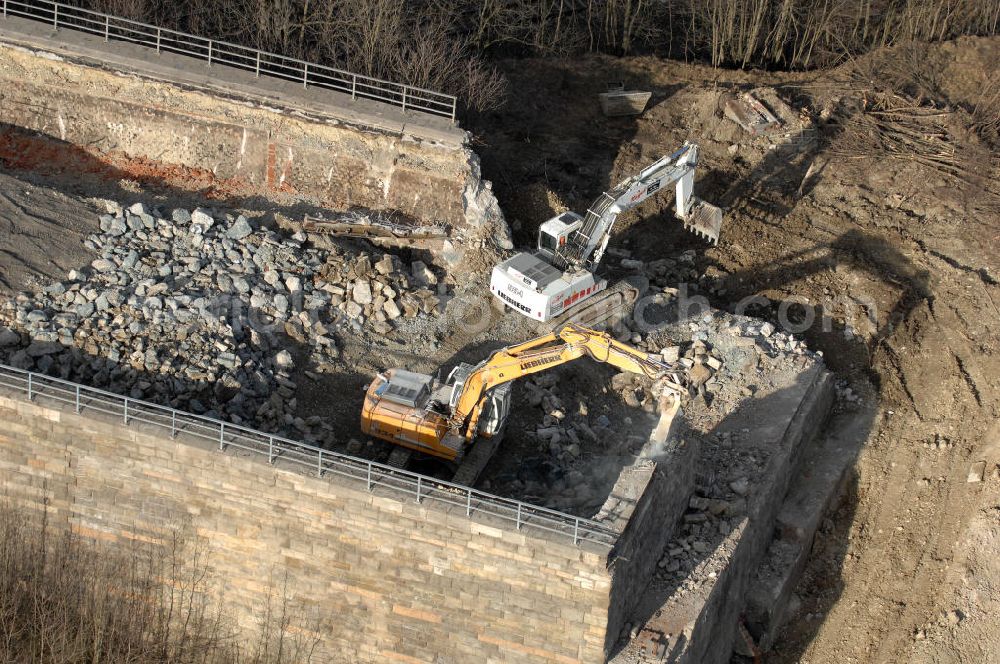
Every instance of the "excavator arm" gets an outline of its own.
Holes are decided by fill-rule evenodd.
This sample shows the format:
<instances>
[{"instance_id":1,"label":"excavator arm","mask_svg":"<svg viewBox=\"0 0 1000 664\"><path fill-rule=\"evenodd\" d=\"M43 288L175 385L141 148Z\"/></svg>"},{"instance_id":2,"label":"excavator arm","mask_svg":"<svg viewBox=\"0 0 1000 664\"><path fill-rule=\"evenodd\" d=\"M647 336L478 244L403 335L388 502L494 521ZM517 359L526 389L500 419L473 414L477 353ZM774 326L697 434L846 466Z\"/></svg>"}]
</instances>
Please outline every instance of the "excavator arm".
<instances>
[{"instance_id":1,"label":"excavator arm","mask_svg":"<svg viewBox=\"0 0 1000 664\"><path fill-rule=\"evenodd\" d=\"M652 379L657 379L673 374L679 375L672 365L651 358L648 354L613 339L609 334L595 331L577 325L569 324L560 329L558 335L566 344L583 348L586 355L598 362L610 364L622 371L638 374L643 374Z\"/></svg>"},{"instance_id":2,"label":"excavator arm","mask_svg":"<svg viewBox=\"0 0 1000 664\"><path fill-rule=\"evenodd\" d=\"M694 175L698 157L698 145L686 141L683 147L672 154L663 157L602 195L590 206L580 228L570 237L561 257L567 264L578 265L591 269L599 263L609 240L611 231L618 215L636 206L675 183L676 203L676 214L687 226L714 241L718 241L718 231L721 224L721 211L710 210L706 213L693 195ZM698 214L692 214L697 204Z\"/></svg>"},{"instance_id":3,"label":"excavator arm","mask_svg":"<svg viewBox=\"0 0 1000 664\"><path fill-rule=\"evenodd\" d=\"M608 334L569 323L558 331L496 352L472 371L461 387L461 391L454 403L450 423L453 430L462 433L468 441L475 437L478 421L486 401L485 396L491 389L522 377L547 370L588 355L597 362L610 364L621 370L663 380L665 386L679 394L684 390L685 378L673 366L656 360L644 353L615 340Z\"/></svg>"}]
</instances>

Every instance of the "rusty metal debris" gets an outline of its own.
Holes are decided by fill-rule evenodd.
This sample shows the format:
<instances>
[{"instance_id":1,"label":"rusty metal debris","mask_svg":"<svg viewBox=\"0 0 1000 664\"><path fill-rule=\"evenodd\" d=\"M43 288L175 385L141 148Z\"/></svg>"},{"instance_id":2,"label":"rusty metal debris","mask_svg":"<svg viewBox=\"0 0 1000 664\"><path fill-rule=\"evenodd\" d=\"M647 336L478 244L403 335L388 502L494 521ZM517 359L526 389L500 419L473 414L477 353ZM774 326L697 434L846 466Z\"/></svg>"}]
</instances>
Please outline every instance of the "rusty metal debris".
<instances>
[{"instance_id":1,"label":"rusty metal debris","mask_svg":"<svg viewBox=\"0 0 1000 664\"><path fill-rule=\"evenodd\" d=\"M419 225L415 223L399 221L396 217L349 212L339 216L335 219L305 215L303 222L303 229L309 232L317 232L336 236L369 239L437 240L448 238L448 227L441 225Z\"/></svg>"},{"instance_id":2,"label":"rusty metal debris","mask_svg":"<svg viewBox=\"0 0 1000 664\"><path fill-rule=\"evenodd\" d=\"M729 96L724 100L724 114L731 120L753 135L759 135L777 129L782 123L766 106L750 93L745 92L736 97Z\"/></svg>"}]
</instances>

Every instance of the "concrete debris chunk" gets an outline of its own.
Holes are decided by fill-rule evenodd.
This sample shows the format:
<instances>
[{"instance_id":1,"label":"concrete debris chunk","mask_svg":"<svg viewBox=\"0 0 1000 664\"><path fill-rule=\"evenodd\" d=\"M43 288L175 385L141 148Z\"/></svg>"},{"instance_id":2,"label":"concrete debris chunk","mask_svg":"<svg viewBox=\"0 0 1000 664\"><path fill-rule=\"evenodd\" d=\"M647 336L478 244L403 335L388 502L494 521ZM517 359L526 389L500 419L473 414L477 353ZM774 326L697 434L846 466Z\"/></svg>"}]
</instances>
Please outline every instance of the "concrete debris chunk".
<instances>
[{"instance_id":1,"label":"concrete debris chunk","mask_svg":"<svg viewBox=\"0 0 1000 664\"><path fill-rule=\"evenodd\" d=\"M202 208L197 208L191 213L190 217L192 224L196 225L200 228L202 232L209 229L214 225L215 221L213 217L209 211Z\"/></svg>"},{"instance_id":2,"label":"concrete debris chunk","mask_svg":"<svg viewBox=\"0 0 1000 664\"><path fill-rule=\"evenodd\" d=\"M349 318L354 319L358 319L361 315L365 309L357 302L352 300L345 305L345 312Z\"/></svg>"},{"instance_id":3,"label":"concrete debris chunk","mask_svg":"<svg viewBox=\"0 0 1000 664\"><path fill-rule=\"evenodd\" d=\"M623 258L620 262L621 267L625 269L634 270L643 270L645 265L643 261L632 259L627 258Z\"/></svg>"},{"instance_id":4,"label":"concrete debris chunk","mask_svg":"<svg viewBox=\"0 0 1000 664\"><path fill-rule=\"evenodd\" d=\"M29 357L35 358L47 355L55 354L63 351L64 347L59 342L34 342L27 347L25 351Z\"/></svg>"},{"instance_id":5,"label":"concrete debris chunk","mask_svg":"<svg viewBox=\"0 0 1000 664\"><path fill-rule=\"evenodd\" d=\"M730 489L739 496L746 496L749 492L749 481L747 477L742 477L729 484Z\"/></svg>"},{"instance_id":6,"label":"concrete debris chunk","mask_svg":"<svg viewBox=\"0 0 1000 664\"><path fill-rule=\"evenodd\" d=\"M359 279L354 284L352 291L352 300L358 304L363 305L373 304L373 296L371 284L367 279Z\"/></svg>"},{"instance_id":7,"label":"concrete debris chunk","mask_svg":"<svg viewBox=\"0 0 1000 664\"><path fill-rule=\"evenodd\" d=\"M243 215L239 215L233 224L226 232L226 237L235 240L240 240L245 238L253 233L253 229L248 221Z\"/></svg>"},{"instance_id":8,"label":"concrete debris chunk","mask_svg":"<svg viewBox=\"0 0 1000 664\"><path fill-rule=\"evenodd\" d=\"M275 364L279 369L286 370L293 368L294 364L291 354L286 350L281 350L275 356Z\"/></svg>"},{"instance_id":9,"label":"concrete debris chunk","mask_svg":"<svg viewBox=\"0 0 1000 664\"><path fill-rule=\"evenodd\" d=\"M382 308L389 320L393 320L401 316L402 312L394 300L388 299L383 303Z\"/></svg>"},{"instance_id":10,"label":"concrete debris chunk","mask_svg":"<svg viewBox=\"0 0 1000 664\"><path fill-rule=\"evenodd\" d=\"M414 261L411 265L411 273L418 284L425 286L436 285L437 283L437 278L427 265L421 261Z\"/></svg>"},{"instance_id":11,"label":"concrete debris chunk","mask_svg":"<svg viewBox=\"0 0 1000 664\"><path fill-rule=\"evenodd\" d=\"M978 483L984 480L986 468L986 460L978 461L971 464L967 476L967 483Z\"/></svg>"},{"instance_id":12,"label":"concrete debris chunk","mask_svg":"<svg viewBox=\"0 0 1000 664\"><path fill-rule=\"evenodd\" d=\"M680 358L680 352L681 350L679 346L669 346L661 349L661 356L664 362L670 364L676 363Z\"/></svg>"},{"instance_id":13,"label":"concrete debris chunk","mask_svg":"<svg viewBox=\"0 0 1000 664\"><path fill-rule=\"evenodd\" d=\"M21 339L20 335L14 331L4 327L0 327L0 348L4 348L18 345L20 343Z\"/></svg>"},{"instance_id":14,"label":"concrete debris chunk","mask_svg":"<svg viewBox=\"0 0 1000 664\"><path fill-rule=\"evenodd\" d=\"M379 262L375 264L375 269L380 275L385 276L392 274L395 269L391 254L385 254Z\"/></svg>"},{"instance_id":15,"label":"concrete debris chunk","mask_svg":"<svg viewBox=\"0 0 1000 664\"><path fill-rule=\"evenodd\" d=\"M703 364L697 363L690 367L689 374L689 379L693 387L698 387L704 384L712 377L713 373L709 367Z\"/></svg>"}]
</instances>

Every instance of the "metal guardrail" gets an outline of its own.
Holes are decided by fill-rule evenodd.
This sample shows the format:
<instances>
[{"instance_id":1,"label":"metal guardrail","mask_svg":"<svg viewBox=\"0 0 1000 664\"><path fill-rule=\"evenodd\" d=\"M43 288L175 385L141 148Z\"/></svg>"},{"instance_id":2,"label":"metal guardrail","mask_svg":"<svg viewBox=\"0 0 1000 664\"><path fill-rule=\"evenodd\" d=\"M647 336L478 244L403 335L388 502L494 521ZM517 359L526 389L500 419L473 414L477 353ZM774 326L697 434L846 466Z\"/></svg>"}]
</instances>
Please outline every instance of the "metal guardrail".
<instances>
[{"instance_id":1,"label":"metal guardrail","mask_svg":"<svg viewBox=\"0 0 1000 664\"><path fill-rule=\"evenodd\" d=\"M55 29L65 28L101 36L106 42L112 40L129 42L153 48L157 53L170 52L206 60L209 67L213 64L222 64L248 71L302 84L304 88L315 87L350 94L352 99L361 98L381 101L408 110L413 110L448 118L455 122L458 101L455 96L421 88L370 77L228 42L206 38L109 15L49 0L2 0L2 16L16 16L47 23Z\"/></svg>"},{"instance_id":2,"label":"metal guardrail","mask_svg":"<svg viewBox=\"0 0 1000 664\"><path fill-rule=\"evenodd\" d=\"M28 400L70 407L78 414L104 414L120 419L124 425L139 423L158 428L172 438L183 436L217 445L220 451L231 449L245 451L266 458L269 463L289 462L318 477L337 476L364 483L367 490L384 489L403 498L412 498L419 502L437 503L462 509L468 517L480 513L512 523L518 530L525 529L553 534L578 544L584 541L612 548L619 534L598 522L478 491L474 489L306 444L215 419L188 413L51 377L0 364L0 387L26 396Z\"/></svg>"}]
</instances>

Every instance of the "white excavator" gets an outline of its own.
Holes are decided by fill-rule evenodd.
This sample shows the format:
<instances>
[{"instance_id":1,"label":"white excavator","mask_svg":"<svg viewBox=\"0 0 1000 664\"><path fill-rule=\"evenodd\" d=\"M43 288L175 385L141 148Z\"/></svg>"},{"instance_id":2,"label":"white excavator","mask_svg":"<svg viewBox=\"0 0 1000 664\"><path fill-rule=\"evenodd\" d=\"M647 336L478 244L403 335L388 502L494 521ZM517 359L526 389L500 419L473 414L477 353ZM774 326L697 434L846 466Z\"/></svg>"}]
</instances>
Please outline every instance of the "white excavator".
<instances>
[{"instance_id":1,"label":"white excavator","mask_svg":"<svg viewBox=\"0 0 1000 664\"><path fill-rule=\"evenodd\" d=\"M675 214L687 228L717 244L722 222L722 210L693 196L694 175L698 157L698 145L687 141L682 148L662 158L598 197L583 216L573 212L563 212L540 225L536 251L519 253L493 268L490 291L505 305L538 322L571 320L585 326L595 326L631 307L642 293L635 281L624 280L609 289L607 280L595 274L608 243L617 216L675 184Z\"/></svg>"}]
</instances>

